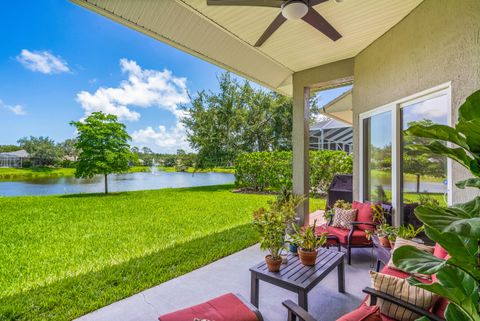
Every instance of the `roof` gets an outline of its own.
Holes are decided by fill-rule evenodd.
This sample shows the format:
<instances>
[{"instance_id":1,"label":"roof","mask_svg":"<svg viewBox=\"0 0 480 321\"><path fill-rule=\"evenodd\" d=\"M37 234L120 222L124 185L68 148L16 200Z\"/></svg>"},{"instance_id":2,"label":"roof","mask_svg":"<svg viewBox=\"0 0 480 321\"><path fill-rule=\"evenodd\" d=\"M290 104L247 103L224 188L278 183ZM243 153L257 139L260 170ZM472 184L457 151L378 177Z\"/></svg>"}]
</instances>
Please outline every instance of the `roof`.
<instances>
[{"instance_id":1,"label":"roof","mask_svg":"<svg viewBox=\"0 0 480 321\"><path fill-rule=\"evenodd\" d=\"M283 94L292 95L292 77L293 73L355 56L409 14L423 0L391 0L387 1L369 0L353 0L339 2L331 0L317 5L313 8L329 21L341 33L342 38L334 42L301 20L295 21L287 21L260 47L254 47L255 42L278 14L279 10L275 8L235 6L207 6L206 0L149 1L133 0L70 0L80 5L186 52L201 58Z\"/></svg>"},{"instance_id":2,"label":"roof","mask_svg":"<svg viewBox=\"0 0 480 321\"><path fill-rule=\"evenodd\" d=\"M23 150L17 150L19 151L7 152L0 153L0 156L12 157L27 158L29 157L29 153L27 151Z\"/></svg>"},{"instance_id":3,"label":"roof","mask_svg":"<svg viewBox=\"0 0 480 321\"><path fill-rule=\"evenodd\" d=\"M328 129L346 128L350 128L352 126L350 125L345 123L334 119L327 119L322 121L321 121L314 124L310 126L310 131L316 131Z\"/></svg>"},{"instance_id":4,"label":"roof","mask_svg":"<svg viewBox=\"0 0 480 321\"><path fill-rule=\"evenodd\" d=\"M328 115L328 116L347 123L352 125L353 121L352 105L353 107L352 98L352 89L350 89L327 104L322 107L320 111L324 114Z\"/></svg>"}]
</instances>

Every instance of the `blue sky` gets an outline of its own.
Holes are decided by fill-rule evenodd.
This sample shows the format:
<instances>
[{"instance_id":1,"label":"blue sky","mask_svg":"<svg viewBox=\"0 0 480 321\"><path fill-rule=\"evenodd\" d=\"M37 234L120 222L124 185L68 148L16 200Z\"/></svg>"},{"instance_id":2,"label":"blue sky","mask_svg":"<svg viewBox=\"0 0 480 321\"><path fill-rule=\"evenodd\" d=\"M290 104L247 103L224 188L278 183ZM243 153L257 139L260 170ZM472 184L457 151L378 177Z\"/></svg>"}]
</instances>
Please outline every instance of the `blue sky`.
<instances>
[{"instance_id":1,"label":"blue sky","mask_svg":"<svg viewBox=\"0 0 480 321\"><path fill-rule=\"evenodd\" d=\"M187 91L194 93L199 90L217 90L216 76L224 70L114 22L63 0L9 1L8 10L0 11L0 36L2 43L0 50L0 144L13 144L20 138L26 136L48 136L58 141L74 137L74 131L68 122L80 119L93 110L102 109L119 115L134 139L133 144L140 146L146 145L159 152L173 152L178 148L185 148L184 131L178 123L179 113L177 106L185 101ZM321 103L326 103L343 90L337 89L321 95Z\"/></svg>"}]
</instances>

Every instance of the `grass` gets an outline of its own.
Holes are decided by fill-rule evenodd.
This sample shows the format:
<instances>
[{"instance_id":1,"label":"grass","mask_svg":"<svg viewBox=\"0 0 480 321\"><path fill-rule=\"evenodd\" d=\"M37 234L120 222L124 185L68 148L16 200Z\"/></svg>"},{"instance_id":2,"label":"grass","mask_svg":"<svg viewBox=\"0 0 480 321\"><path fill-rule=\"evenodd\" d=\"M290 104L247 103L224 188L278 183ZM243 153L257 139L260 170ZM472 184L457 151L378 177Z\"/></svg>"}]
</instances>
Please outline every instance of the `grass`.
<instances>
[{"instance_id":1,"label":"grass","mask_svg":"<svg viewBox=\"0 0 480 321\"><path fill-rule=\"evenodd\" d=\"M35 168L0 168L0 180L9 180L11 179L16 180L36 178L50 178L68 176L75 176L75 168L63 168L41 167L37 167ZM130 167L128 172L132 173L137 172L146 172L150 171L150 167L138 166Z\"/></svg>"},{"instance_id":2,"label":"grass","mask_svg":"<svg viewBox=\"0 0 480 321\"><path fill-rule=\"evenodd\" d=\"M65 196L9 197L0 198L0 219L2 226L0 233L0 320L69 320L195 269L246 247L256 242L256 235L250 224L252 211L265 203L272 196L231 193L232 185L119 193L107 196L96 194L69 195Z\"/></svg>"},{"instance_id":3,"label":"grass","mask_svg":"<svg viewBox=\"0 0 480 321\"><path fill-rule=\"evenodd\" d=\"M373 178L382 179L391 179L391 172L383 170L371 170L371 175ZM435 182L440 183L444 181L446 179L443 177L436 177L427 175L423 175L419 178L422 183L429 182ZM415 174L403 173L403 178L405 182L416 182L417 178Z\"/></svg>"}]
</instances>

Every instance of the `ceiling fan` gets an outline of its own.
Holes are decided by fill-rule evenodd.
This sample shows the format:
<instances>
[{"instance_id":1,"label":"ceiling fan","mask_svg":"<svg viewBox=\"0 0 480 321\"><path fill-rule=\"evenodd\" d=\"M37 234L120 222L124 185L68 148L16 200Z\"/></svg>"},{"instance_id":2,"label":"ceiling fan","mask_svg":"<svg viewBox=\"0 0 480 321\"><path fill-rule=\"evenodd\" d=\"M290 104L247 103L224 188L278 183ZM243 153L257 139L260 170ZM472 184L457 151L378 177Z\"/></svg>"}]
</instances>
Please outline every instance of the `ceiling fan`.
<instances>
[{"instance_id":1,"label":"ceiling fan","mask_svg":"<svg viewBox=\"0 0 480 321\"><path fill-rule=\"evenodd\" d=\"M287 20L296 20L301 19L315 28L324 34L332 40L335 41L342 37L342 36L328 21L312 7L329 0L245 0L207 0L207 5L212 6L250 6L265 7L280 8L281 11L257 41L254 47L260 47L283 23Z\"/></svg>"}]
</instances>

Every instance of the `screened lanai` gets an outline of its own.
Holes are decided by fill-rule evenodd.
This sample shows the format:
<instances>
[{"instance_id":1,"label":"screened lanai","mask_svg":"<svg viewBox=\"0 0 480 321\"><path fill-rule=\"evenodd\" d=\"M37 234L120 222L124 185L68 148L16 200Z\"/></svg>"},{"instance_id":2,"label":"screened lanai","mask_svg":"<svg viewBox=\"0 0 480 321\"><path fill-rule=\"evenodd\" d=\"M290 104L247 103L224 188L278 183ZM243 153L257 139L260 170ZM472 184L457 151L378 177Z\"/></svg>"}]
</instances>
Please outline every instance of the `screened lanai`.
<instances>
[{"instance_id":1,"label":"screened lanai","mask_svg":"<svg viewBox=\"0 0 480 321\"><path fill-rule=\"evenodd\" d=\"M0 153L0 169L1 167L14 168L21 168L24 160L29 158L29 154L24 150L18 150L20 151L8 152Z\"/></svg>"},{"instance_id":2,"label":"screened lanai","mask_svg":"<svg viewBox=\"0 0 480 321\"><path fill-rule=\"evenodd\" d=\"M353 150L353 129L350 125L334 119L326 119L314 124L310 128L310 150L329 150L344 151L351 154Z\"/></svg>"}]
</instances>

